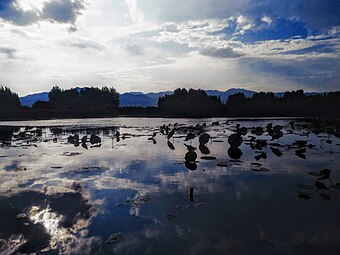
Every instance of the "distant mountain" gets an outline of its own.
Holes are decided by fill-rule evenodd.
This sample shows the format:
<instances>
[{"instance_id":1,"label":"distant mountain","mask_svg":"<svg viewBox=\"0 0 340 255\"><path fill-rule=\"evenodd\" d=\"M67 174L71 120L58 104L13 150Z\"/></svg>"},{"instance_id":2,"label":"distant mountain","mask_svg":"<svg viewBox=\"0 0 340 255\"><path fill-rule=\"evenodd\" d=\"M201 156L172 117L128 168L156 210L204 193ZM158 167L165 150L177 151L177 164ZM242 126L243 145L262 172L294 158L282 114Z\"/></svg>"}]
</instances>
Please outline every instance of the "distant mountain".
<instances>
[{"instance_id":1,"label":"distant mountain","mask_svg":"<svg viewBox=\"0 0 340 255\"><path fill-rule=\"evenodd\" d=\"M145 95L149 97L157 100L158 102L158 98L163 96L167 94L170 95L171 95L175 92L171 91L167 91L163 92L154 92L146 93Z\"/></svg>"},{"instance_id":2,"label":"distant mountain","mask_svg":"<svg viewBox=\"0 0 340 255\"><path fill-rule=\"evenodd\" d=\"M158 98L167 94L173 94L173 91L165 91L161 92L152 92L148 93L138 92L132 92L124 93L120 95L120 107L144 107L157 106L158 102ZM245 97L250 97L257 92L249 90L236 88L233 88L226 91L210 90L206 90L207 94L213 96L219 96L224 104L230 95L238 93L244 93ZM34 103L39 100L44 101L48 101L48 92L43 92L41 93L33 94L22 97L20 99L22 105L31 107ZM284 93L279 92L274 94L279 97L282 97ZM305 95L314 95L318 93L312 92L306 92ZM83 88L75 88L79 91Z\"/></svg>"},{"instance_id":3,"label":"distant mountain","mask_svg":"<svg viewBox=\"0 0 340 255\"><path fill-rule=\"evenodd\" d=\"M208 95L215 96L220 96L222 102L225 104L229 96L238 93L245 93L243 94L247 97L252 97L254 93L256 93L257 92L243 89L238 89L234 88L223 92L222 91L214 90L208 90L206 91Z\"/></svg>"},{"instance_id":4,"label":"distant mountain","mask_svg":"<svg viewBox=\"0 0 340 255\"><path fill-rule=\"evenodd\" d=\"M123 107L135 107L133 106L142 107L149 107L151 106L156 107L158 104L158 98L163 96L167 94L173 94L173 91L166 91L164 92L152 92L148 93L138 92L133 92L125 93L120 96L120 106Z\"/></svg>"},{"instance_id":5,"label":"distant mountain","mask_svg":"<svg viewBox=\"0 0 340 255\"><path fill-rule=\"evenodd\" d=\"M41 93L32 94L22 97L20 97L20 101L22 106L26 106L30 107L37 101L48 101L48 92L43 92Z\"/></svg>"},{"instance_id":6,"label":"distant mountain","mask_svg":"<svg viewBox=\"0 0 340 255\"><path fill-rule=\"evenodd\" d=\"M149 93L135 92L131 92L122 94L120 98L120 104L122 107L137 106L142 107L157 106L158 102L158 98L168 94L170 95L173 94L173 91L166 91L162 92L153 92ZM222 92L224 91L212 90L208 90L206 91L208 95L215 96L220 96L223 103L225 103L230 95L232 95L236 93L244 93L246 97L251 97L255 92L256 91L252 91L243 89L229 89L229 90Z\"/></svg>"},{"instance_id":7,"label":"distant mountain","mask_svg":"<svg viewBox=\"0 0 340 255\"><path fill-rule=\"evenodd\" d=\"M154 99L149 97L142 93L135 93L131 92L133 93L125 93L121 95L120 96L120 106L123 107L140 107L157 106L157 100L159 99Z\"/></svg>"}]
</instances>

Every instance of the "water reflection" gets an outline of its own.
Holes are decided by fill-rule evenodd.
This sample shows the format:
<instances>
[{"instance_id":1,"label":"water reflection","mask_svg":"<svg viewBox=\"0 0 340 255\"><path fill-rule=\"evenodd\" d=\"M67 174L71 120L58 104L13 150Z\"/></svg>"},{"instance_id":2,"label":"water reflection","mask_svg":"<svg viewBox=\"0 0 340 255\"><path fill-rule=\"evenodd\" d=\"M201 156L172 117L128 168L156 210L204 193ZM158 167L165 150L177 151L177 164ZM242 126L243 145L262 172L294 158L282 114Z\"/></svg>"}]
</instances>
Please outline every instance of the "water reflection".
<instances>
[{"instance_id":1,"label":"water reflection","mask_svg":"<svg viewBox=\"0 0 340 255\"><path fill-rule=\"evenodd\" d=\"M246 120L210 119L198 120L170 119L111 119L93 120L63 121L62 125L53 121L15 123L15 127L4 126L0 128L0 216L3 223L0 227L0 253L83 254L202 254L274 254L319 254L323 252L338 254L340 249L340 213L339 198L340 192L339 125L333 122L298 119L290 120Z\"/></svg>"},{"instance_id":2,"label":"water reflection","mask_svg":"<svg viewBox=\"0 0 340 255\"><path fill-rule=\"evenodd\" d=\"M6 197L0 198L2 223L0 227L1 239L1 250L3 254L16 253L22 253L27 254L38 252L46 249L53 250L58 250L65 253L70 253L70 247L80 245L79 235L83 237L82 244L86 240L87 232L86 228L88 227L89 220L95 212L91 205L87 204L87 201L77 191L52 195L46 195L42 192L28 191Z\"/></svg>"}]
</instances>

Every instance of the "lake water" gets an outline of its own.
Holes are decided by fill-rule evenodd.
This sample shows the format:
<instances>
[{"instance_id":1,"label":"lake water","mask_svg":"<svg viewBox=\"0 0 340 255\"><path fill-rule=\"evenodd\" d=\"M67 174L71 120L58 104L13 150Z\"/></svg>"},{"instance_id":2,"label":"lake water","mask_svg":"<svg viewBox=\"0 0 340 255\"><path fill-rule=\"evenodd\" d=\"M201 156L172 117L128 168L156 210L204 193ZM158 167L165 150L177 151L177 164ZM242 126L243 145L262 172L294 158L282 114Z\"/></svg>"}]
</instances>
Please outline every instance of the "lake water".
<instances>
[{"instance_id":1,"label":"lake water","mask_svg":"<svg viewBox=\"0 0 340 255\"><path fill-rule=\"evenodd\" d=\"M0 196L0 254L36 253L41 254L244 254L340 254L340 148L339 129L327 122L319 122L300 119L291 120L285 119L166 119L117 118L111 119L59 120L15 122L0 122ZM185 141L188 132L190 137L194 139ZM237 132L233 140L228 137ZM238 146L240 136L242 144Z\"/></svg>"}]
</instances>

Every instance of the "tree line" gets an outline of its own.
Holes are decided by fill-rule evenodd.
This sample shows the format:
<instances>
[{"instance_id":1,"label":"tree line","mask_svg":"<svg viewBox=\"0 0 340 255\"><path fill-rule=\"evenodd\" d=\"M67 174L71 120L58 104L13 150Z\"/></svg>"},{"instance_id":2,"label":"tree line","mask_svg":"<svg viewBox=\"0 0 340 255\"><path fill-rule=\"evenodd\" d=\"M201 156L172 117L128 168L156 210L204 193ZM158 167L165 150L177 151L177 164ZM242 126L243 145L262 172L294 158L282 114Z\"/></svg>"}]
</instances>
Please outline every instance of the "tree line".
<instances>
[{"instance_id":1,"label":"tree line","mask_svg":"<svg viewBox=\"0 0 340 255\"><path fill-rule=\"evenodd\" d=\"M119 106L119 94L115 88L107 88L109 87L97 88L93 87L89 88L74 88L66 90L62 89L55 85L48 94L49 102L38 101L33 104L33 108L38 109L62 109L66 110L83 109L99 109L97 108L106 109L117 109Z\"/></svg>"},{"instance_id":2,"label":"tree line","mask_svg":"<svg viewBox=\"0 0 340 255\"><path fill-rule=\"evenodd\" d=\"M213 116L217 113L221 113L222 103L220 97L214 96L209 96L204 90L198 89L199 90L191 89L187 90L178 88L180 89L176 89L172 95L165 95L164 97L160 97L158 101L158 108L161 115L168 116L193 117L206 117Z\"/></svg>"},{"instance_id":3,"label":"tree line","mask_svg":"<svg viewBox=\"0 0 340 255\"><path fill-rule=\"evenodd\" d=\"M285 92L282 96L278 96L271 92L262 92L256 93L251 97L247 97L242 93L238 93L230 96L224 105L218 96L210 96L204 90L198 89L176 89L172 95L166 95L158 99L158 107L151 107L147 108L135 107L119 108L119 94L115 88L104 87L100 89L95 87L87 88L76 88L64 90L56 86L51 89L48 95L49 99L47 102L39 101L35 102L31 108L21 106L18 95L6 87L0 86L0 119L7 119L50 118L99 117L129 116L192 117L227 117L231 116L256 117L340 117L340 91L316 94L310 95L306 95L303 90Z\"/></svg>"},{"instance_id":4,"label":"tree line","mask_svg":"<svg viewBox=\"0 0 340 255\"><path fill-rule=\"evenodd\" d=\"M56 86L51 89L48 94L49 101L36 101L31 107L21 106L19 98L17 94L12 92L9 88L1 86L0 89L0 119L34 119L57 118L107 117L111 117L119 115L119 94L115 88L106 87L100 88L95 87L83 88L62 89Z\"/></svg>"},{"instance_id":5,"label":"tree line","mask_svg":"<svg viewBox=\"0 0 340 255\"><path fill-rule=\"evenodd\" d=\"M336 92L320 93L321 94L306 95L303 90L298 90L296 91L286 92L281 96L275 96L275 94L271 92L264 92L256 93L251 97L247 98L243 93L238 93L229 97L225 107L225 111L228 116L261 116L298 117L311 117L315 116L334 117L340 117L340 91Z\"/></svg>"},{"instance_id":6,"label":"tree line","mask_svg":"<svg viewBox=\"0 0 340 255\"><path fill-rule=\"evenodd\" d=\"M18 94L12 92L9 88L2 86L0 86L0 109L4 110L9 109L15 109L20 107L21 106Z\"/></svg>"}]
</instances>

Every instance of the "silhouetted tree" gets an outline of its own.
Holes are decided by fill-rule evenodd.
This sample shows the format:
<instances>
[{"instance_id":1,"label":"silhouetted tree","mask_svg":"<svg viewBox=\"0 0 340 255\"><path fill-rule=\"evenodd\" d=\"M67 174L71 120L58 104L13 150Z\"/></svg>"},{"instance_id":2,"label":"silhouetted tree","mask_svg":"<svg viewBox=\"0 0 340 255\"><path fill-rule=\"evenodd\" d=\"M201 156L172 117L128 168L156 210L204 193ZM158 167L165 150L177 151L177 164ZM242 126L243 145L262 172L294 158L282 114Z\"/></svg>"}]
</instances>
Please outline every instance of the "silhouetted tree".
<instances>
[{"instance_id":1,"label":"silhouetted tree","mask_svg":"<svg viewBox=\"0 0 340 255\"><path fill-rule=\"evenodd\" d=\"M115 109L119 107L119 95L114 88L103 87L102 89L92 87L90 88L84 88L82 89L76 88L65 90L63 90L56 86L49 92L49 101L55 108L68 110L69 109L74 110L79 109L100 108L111 109Z\"/></svg>"},{"instance_id":2,"label":"silhouetted tree","mask_svg":"<svg viewBox=\"0 0 340 255\"><path fill-rule=\"evenodd\" d=\"M17 94L12 92L9 88L1 86L0 87L0 108L2 111L7 110L16 109L20 107L20 102L19 98Z\"/></svg>"},{"instance_id":3,"label":"silhouetted tree","mask_svg":"<svg viewBox=\"0 0 340 255\"><path fill-rule=\"evenodd\" d=\"M222 104L220 98L215 96L209 96L204 90L198 89L199 90L191 89L188 90L179 88L174 91L174 94L170 95L165 95L164 97L160 97L158 101L158 106L161 114L166 115L176 116L191 117L203 117L212 116L220 111Z\"/></svg>"},{"instance_id":4,"label":"silhouetted tree","mask_svg":"<svg viewBox=\"0 0 340 255\"><path fill-rule=\"evenodd\" d=\"M32 106L33 109L41 109L39 110L53 109L53 105L49 102L43 101L36 101Z\"/></svg>"},{"instance_id":5,"label":"silhouetted tree","mask_svg":"<svg viewBox=\"0 0 340 255\"><path fill-rule=\"evenodd\" d=\"M321 94L306 96L303 90L296 90L298 91L285 92L282 97L277 96L273 93L270 92L266 93L265 92L255 93L252 97L247 98L242 94L235 94L230 96L226 104L226 114L229 116L326 116L339 116L340 114L340 92L332 92Z\"/></svg>"},{"instance_id":6,"label":"silhouetted tree","mask_svg":"<svg viewBox=\"0 0 340 255\"><path fill-rule=\"evenodd\" d=\"M18 95L6 87L0 86L0 119L27 119L54 118L109 117L121 115L132 116L147 116L198 117L229 116L272 117L340 117L340 91L336 92L318 93L310 95L306 95L303 90L291 91L280 95L276 95L271 92L262 92L256 93L251 97L247 97L242 93L238 93L230 96L226 104L222 104L220 98L216 96L209 96L204 90L186 89L176 89L172 95L166 95L158 99L158 108L154 107L145 108L137 107L119 108L119 95L115 89L107 87L100 88L76 88L64 90L56 86L51 89L48 102L38 101L33 104L32 108L24 106L20 108L20 101ZM4 130L4 137L7 137L7 130Z\"/></svg>"}]
</instances>

